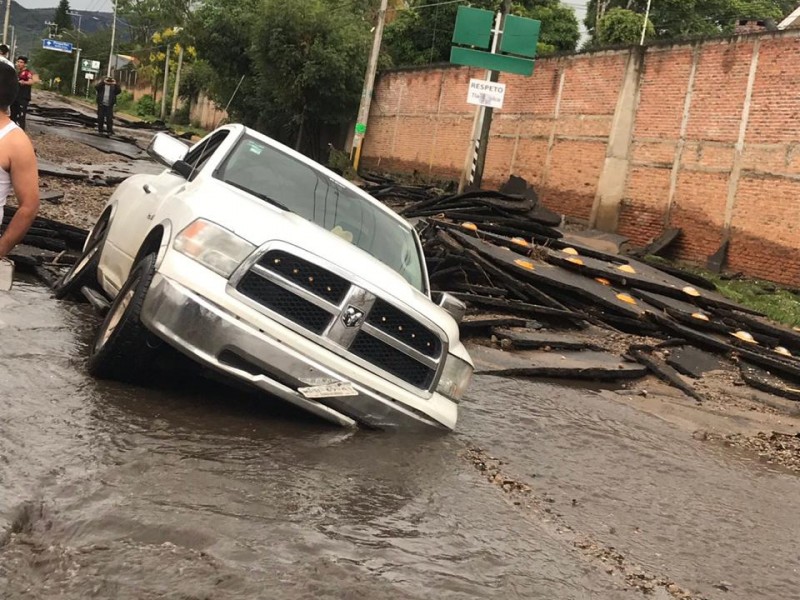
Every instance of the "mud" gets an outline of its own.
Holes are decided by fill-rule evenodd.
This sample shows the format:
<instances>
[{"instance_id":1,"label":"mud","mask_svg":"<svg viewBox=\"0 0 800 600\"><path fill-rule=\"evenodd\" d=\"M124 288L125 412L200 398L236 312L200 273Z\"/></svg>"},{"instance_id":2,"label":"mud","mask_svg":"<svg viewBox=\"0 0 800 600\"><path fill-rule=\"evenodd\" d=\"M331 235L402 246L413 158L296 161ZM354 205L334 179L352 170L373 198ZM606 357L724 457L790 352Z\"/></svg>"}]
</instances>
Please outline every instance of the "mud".
<instances>
[{"instance_id":1,"label":"mud","mask_svg":"<svg viewBox=\"0 0 800 600\"><path fill-rule=\"evenodd\" d=\"M800 553L800 478L785 465L755 459L761 449L731 447L724 441L757 439L790 457L797 447L785 440L799 430L797 419L741 396L726 406L723 396L699 406L654 380L645 380L635 389L560 386L550 382L478 376L462 405L456 434L349 431L327 426L268 398L243 393L203 379L199 374L140 387L93 380L85 372L85 356L98 320L87 306L56 301L42 285L25 279L0 296L0 593L4 600L52 598L176 599L337 598L779 599L795 597L800 581L797 560ZM758 434L773 430L783 449ZM76 201L71 213L96 210Z\"/></svg>"}]
</instances>

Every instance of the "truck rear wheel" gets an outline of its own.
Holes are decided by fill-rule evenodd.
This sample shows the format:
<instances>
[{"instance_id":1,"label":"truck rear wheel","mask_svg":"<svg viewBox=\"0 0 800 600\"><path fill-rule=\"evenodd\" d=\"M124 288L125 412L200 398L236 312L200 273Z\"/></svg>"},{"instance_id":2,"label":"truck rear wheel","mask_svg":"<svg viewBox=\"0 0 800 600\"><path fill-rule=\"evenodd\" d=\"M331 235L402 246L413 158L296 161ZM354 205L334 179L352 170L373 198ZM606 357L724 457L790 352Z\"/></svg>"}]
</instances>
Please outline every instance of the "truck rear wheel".
<instances>
[{"instance_id":1,"label":"truck rear wheel","mask_svg":"<svg viewBox=\"0 0 800 600\"><path fill-rule=\"evenodd\" d=\"M136 381L148 374L155 361L157 348L161 345L160 340L145 328L140 319L142 306L156 270L156 255L150 254L144 257L133 267L127 280L116 297L98 331L92 347L88 365L89 374L102 379L113 379L123 381Z\"/></svg>"}]
</instances>

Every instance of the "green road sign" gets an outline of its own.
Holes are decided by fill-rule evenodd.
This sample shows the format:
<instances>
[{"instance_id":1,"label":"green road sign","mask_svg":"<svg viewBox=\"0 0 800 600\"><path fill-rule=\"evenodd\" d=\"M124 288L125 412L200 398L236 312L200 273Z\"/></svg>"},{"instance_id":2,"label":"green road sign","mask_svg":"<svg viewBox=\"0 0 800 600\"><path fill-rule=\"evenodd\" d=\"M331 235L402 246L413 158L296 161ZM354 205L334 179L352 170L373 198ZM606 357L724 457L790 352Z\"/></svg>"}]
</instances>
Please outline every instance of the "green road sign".
<instances>
[{"instance_id":1,"label":"green road sign","mask_svg":"<svg viewBox=\"0 0 800 600\"><path fill-rule=\"evenodd\" d=\"M491 33L494 17L494 13L488 10L478 9L462 6L458 6L456 23L452 40L454 44L469 46L476 46L481 48L488 49L490 45Z\"/></svg>"},{"instance_id":2,"label":"green road sign","mask_svg":"<svg viewBox=\"0 0 800 600\"><path fill-rule=\"evenodd\" d=\"M500 46L500 50L504 53L520 55L525 57L534 58L536 54L536 50L539 38L541 25L540 21L509 15L508 14L504 22Z\"/></svg>"},{"instance_id":3,"label":"green road sign","mask_svg":"<svg viewBox=\"0 0 800 600\"><path fill-rule=\"evenodd\" d=\"M456 47L452 47L450 61L451 63L482 68L489 70L494 70L529 76L533 73L534 67L534 60L500 54L493 54L476 50Z\"/></svg>"},{"instance_id":4,"label":"green road sign","mask_svg":"<svg viewBox=\"0 0 800 600\"><path fill-rule=\"evenodd\" d=\"M90 72L95 73L99 72L100 68L100 61L87 59L81 59L81 70L85 72Z\"/></svg>"},{"instance_id":5,"label":"green road sign","mask_svg":"<svg viewBox=\"0 0 800 600\"><path fill-rule=\"evenodd\" d=\"M453 38L450 61L452 63L531 76L534 66L534 59L539 38L541 22L508 14L504 19L502 35L497 53L487 52L491 45L492 28L494 16L491 11L459 6Z\"/></svg>"}]
</instances>

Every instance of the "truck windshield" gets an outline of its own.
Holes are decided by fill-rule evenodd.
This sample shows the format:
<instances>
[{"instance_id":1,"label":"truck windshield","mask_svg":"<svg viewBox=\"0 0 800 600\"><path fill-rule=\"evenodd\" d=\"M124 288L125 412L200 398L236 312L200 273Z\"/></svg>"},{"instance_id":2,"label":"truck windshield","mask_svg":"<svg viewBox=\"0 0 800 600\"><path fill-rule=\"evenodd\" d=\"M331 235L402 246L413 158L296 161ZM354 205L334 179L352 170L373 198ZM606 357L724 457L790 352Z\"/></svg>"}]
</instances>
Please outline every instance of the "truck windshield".
<instances>
[{"instance_id":1,"label":"truck windshield","mask_svg":"<svg viewBox=\"0 0 800 600\"><path fill-rule=\"evenodd\" d=\"M421 260L412 230L409 226L397 220L349 188L333 180L323 173L275 148L246 134L229 154L215 173L216 177L265 201L296 214L341 237L379 260L400 274L416 289L424 291Z\"/></svg>"}]
</instances>

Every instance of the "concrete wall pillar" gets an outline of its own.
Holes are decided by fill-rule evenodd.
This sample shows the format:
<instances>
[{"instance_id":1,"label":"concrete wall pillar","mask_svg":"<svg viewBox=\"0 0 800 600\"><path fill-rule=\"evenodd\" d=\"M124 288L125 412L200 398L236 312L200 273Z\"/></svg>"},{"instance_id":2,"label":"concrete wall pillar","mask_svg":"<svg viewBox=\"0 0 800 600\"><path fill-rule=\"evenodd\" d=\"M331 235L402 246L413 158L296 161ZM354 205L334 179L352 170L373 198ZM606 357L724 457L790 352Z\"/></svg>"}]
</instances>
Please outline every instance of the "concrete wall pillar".
<instances>
[{"instance_id":1,"label":"concrete wall pillar","mask_svg":"<svg viewBox=\"0 0 800 600\"><path fill-rule=\"evenodd\" d=\"M631 50L627 60L625 74L615 110L604 163L597 186L595 198L590 217L590 226L604 231L615 232L618 225L620 211L627 180L640 86L640 79L643 71L645 51L645 47L636 47Z\"/></svg>"}]
</instances>

